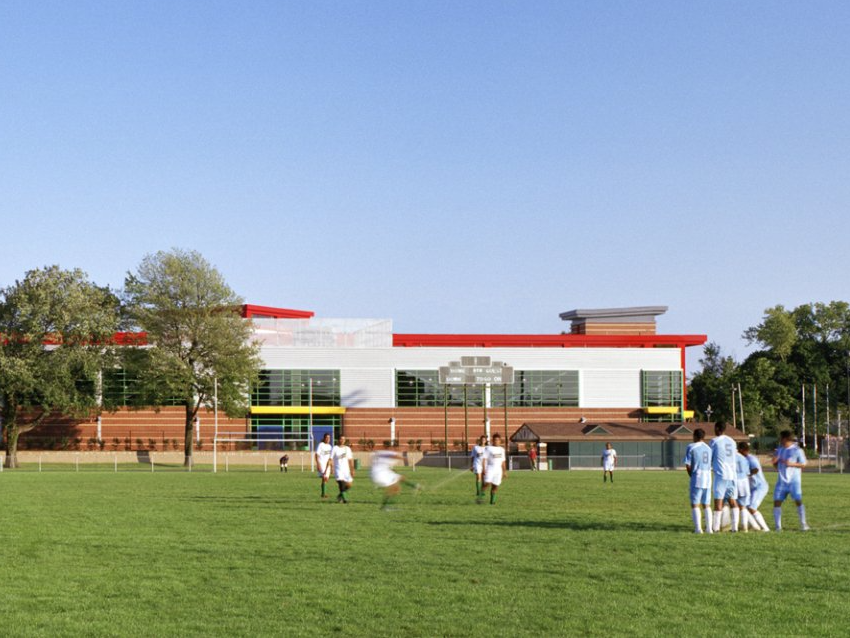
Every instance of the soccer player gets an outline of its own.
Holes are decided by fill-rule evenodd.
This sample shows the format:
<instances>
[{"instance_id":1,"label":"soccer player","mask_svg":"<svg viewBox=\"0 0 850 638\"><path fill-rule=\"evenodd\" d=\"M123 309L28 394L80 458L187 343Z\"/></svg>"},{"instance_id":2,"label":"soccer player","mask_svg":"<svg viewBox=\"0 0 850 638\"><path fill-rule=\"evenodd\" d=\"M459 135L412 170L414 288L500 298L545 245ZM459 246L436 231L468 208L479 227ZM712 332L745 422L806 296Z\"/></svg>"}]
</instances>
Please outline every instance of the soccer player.
<instances>
[{"instance_id":1,"label":"soccer player","mask_svg":"<svg viewBox=\"0 0 850 638\"><path fill-rule=\"evenodd\" d=\"M483 497L486 492L488 487L490 487L490 504L493 505L496 501L496 493L504 477L507 477L506 456L505 450L501 445L501 436L497 433L492 436L492 444L486 446L484 457L484 468L482 492L478 498L479 503L483 502Z\"/></svg>"},{"instance_id":2,"label":"soccer player","mask_svg":"<svg viewBox=\"0 0 850 638\"><path fill-rule=\"evenodd\" d=\"M392 469L396 461L403 458L398 452L387 450L381 450L373 454L371 462L371 479L376 486L384 489L385 493L381 509L388 510L400 492L402 484L418 491L421 486L406 479Z\"/></svg>"},{"instance_id":3,"label":"soccer player","mask_svg":"<svg viewBox=\"0 0 850 638\"><path fill-rule=\"evenodd\" d=\"M613 483L613 472L617 463L617 455L616 450L614 450L610 442L607 442L601 456L601 464L603 468L603 482L606 482L608 477L610 476L611 483Z\"/></svg>"},{"instance_id":4,"label":"soccer player","mask_svg":"<svg viewBox=\"0 0 850 638\"><path fill-rule=\"evenodd\" d=\"M487 437L483 435L478 438L478 443L474 445L470 455L471 459L471 464L470 471L474 473L476 478L476 498L482 498L484 494L483 489L484 457L487 444Z\"/></svg>"},{"instance_id":5,"label":"soccer player","mask_svg":"<svg viewBox=\"0 0 850 638\"><path fill-rule=\"evenodd\" d=\"M749 502L746 507L756 523L756 528L768 533L770 529L759 510L761 504L768 492L768 484L759 461L755 455L750 454L750 447L748 442L739 442L738 447L739 453L746 458L749 469L750 495Z\"/></svg>"},{"instance_id":6,"label":"soccer player","mask_svg":"<svg viewBox=\"0 0 850 638\"><path fill-rule=\"evenodd\" d=\"M739 511L737 502L736 459L736 446L734 440L725 434L727 424L721 421L715 424L715 437L711 442L710 446L712 453L712 467L714 474L713 496L714 500L713 531L719 533L721 526L724 501L728 501L731 511L731 526L733 532L737 532L739 521Z\"/></svg>"},{"instance_id":7,"label":"soccer player","mask_svg":"<svg viewBox=\"0 0 850 638\"><path fill-rule=\"evenodd\" d=\"M744 532L748 532L750 525L750 518L748 508L751 495L749 478L750 472L749 464L746 458L738 451L735 456L736 469L737 501L738 505L740 526ZM741 443L738 443L738 449L740 450ZM752 526L756 527L755 519Z\"/></svg>"},{"instance_id":8,"label":"soccer player","mask_svg":"<svg viewBox=\"0 0 850 638\"><path fill-rule=\"evenodd\" d=\"M337 445L334 445L331 452L331 459L333 463L334 474L339 490L337 501L346 504L348 503L346 492L351 488L354 478L354 463L353 454L350 447L346 443L346 436L340 436Z\"/></svg>"},{"instance_id":9,"label":"soccer player","mask_svg":"<svg viewBox=\"0 0 850 638\"><path fill-rule=\"evenodd\" d=\"M315 461L318 474L321 481L321 499L327 499L326 489L326 485L330 476L331 470L331 460L332 447L330 443L331 437L330 433L325 433L321 442L316 446L315 453Z\"/></svg>"},{"instance_id":10,"label":"soccer player","mask_svg":"<svg viewBox=\"0 0 850 638\"><path fill-rule=\"evenodd\" d=\"M289 458L287 454L285 454L279 459L280 465L280 471L286 473L288 472L288 464Z\"/></svg>"},{"instance_id":11,"label":"soccer player","mask_svg":"<svg viewBox=\"0 0 850 638\"><path fill-rule=\"evenodd\" d=\"M704 442L705 432L702 428L697 428L693 434L693 442L687 446L684 460L684 464L690 478L689 485L692 518L694 523L694 533L703 534L701 512L704 511L707 534L713 533L711 506L711 486L712 452L710 447Z\"/></svg>"},{"instance_id":12,"label":"soccer player","mask_svg":"<svg viewBox=\"0 0 850 638\"><path fill-rule=\"evenodd\" d=\"M797 446L790 431L785 430L780 433L780 446L776 451L772 463L777 468L778 478L774 491L774 507L773 511L776 531L781 531L782 527L781 521L782 505L789 494L795 501L802 531L808 531L810 528L806 520L805 508L802 501L801 477L802 469L806 464L806 459L803 450Z\"/></svg>"}]
</instances>

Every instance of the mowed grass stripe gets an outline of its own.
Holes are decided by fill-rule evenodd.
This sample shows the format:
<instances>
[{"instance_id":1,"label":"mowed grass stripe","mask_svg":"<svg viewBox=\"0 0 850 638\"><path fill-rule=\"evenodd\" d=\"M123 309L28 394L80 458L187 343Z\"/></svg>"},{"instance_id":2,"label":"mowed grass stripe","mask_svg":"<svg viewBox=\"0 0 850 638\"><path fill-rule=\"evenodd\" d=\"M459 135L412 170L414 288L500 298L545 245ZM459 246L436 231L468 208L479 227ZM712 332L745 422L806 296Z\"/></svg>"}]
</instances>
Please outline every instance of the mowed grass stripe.
<instances>
[{"instance_id":1,"label":"mowed grass stripe","mask_svg":"<svg viewBox=\"0 0 850 638\"><path fill-rule=\"evenodd\" d=\"M692 535L684 472L618 472L615 485L602 484L600 472L511 472L495 506L475 505L472 474L423 469L412 475L426 487L418 497L406 492L396 512L379 511L380 493L372 488L364 471L358 475L348 506L332 503L336 487L329 483L330 502L320 502L317 480L307 472L156 473L4 472L0 477L2 523L0 616L6 635L300 635L322 633L351 635L636 634L786 634L831 635L845 631L844 610L850 597L846 568L850 527L850 476L805 474L804 490L812 533L798 533L794 506L785 505L785 533L698 536ZM769 502L761 509L770 522Z\"/></svg>"}]
</instances>

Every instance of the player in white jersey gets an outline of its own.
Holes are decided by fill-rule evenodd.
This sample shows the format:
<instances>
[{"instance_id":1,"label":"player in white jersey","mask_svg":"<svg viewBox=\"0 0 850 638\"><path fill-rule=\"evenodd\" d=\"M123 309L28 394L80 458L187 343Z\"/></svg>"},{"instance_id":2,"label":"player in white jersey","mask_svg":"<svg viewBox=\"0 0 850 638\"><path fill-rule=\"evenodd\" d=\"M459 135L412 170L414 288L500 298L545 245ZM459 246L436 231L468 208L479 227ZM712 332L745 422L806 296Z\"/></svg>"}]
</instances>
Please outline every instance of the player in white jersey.
<instances>
[{"instance_id":1,"label":"player in white jersey","mask_svg":"<svg viewBox=\"0 0 850 638\"><path fill-rule=\"evenodd\" d=\"M496 493L504 477L507 476L506 457L505 449L501 445L501 436L497 433L492 436L492 443L486 447L484 458L484 469L482 495L478 497L478 503L483 502L483 496L489 486L490 488L490 505L495 504L496 498Z\"/></svg>"},{"instance_id":2,"label":"player in white jersey","mask_svg":"<svg viewBox=\"0 0 850 638\"><path fill-rule=\"evenodd\" d=\"M739 518L740 528L745 532L749 531L751 517L748 510L750 499L749 462L740 452L736 452L736 472L737 500L739 512ZM756 521L752 520L753 527L756 527ZM740 448L740 442L737 447Z\"/></svg>"},{"instance_id":3,"label":"player in white jersey","mask_svg":"<svg viewBox=\"0 0 850 638\"><path fill-rule=\"evenodd\" d=\"M614 450L610 442L607 442L604 450L603 450L600 461L603 468L603 482L606 482L608 477L610 476L611 483L613 483L613 472L617 463L617 455L616 450Z\"/></svg>"},{"instance_id":4,"label":"player in white jersey","mask_svg":"<svg viewBox=\"0 0 850 638\"><path fill-rule=\"evenodd\" d=\"M767 494L768 490L768 485L763 473L760 463L755 455L750 454L750 447L748 442L743 441L738 444L738 451L745 459L747 463L749 486L750 484L750 496L747 505L747 511L753 519L752 525L754 528L764 532L769 532L770 530L758 508Z\"/></svg>"},{"instance_id":5,"label":"player in white jersey","mask_svg":"<svg viewBox=\"0 0 850 638\"><path fill-rule=\"evenodd\" d=\"M781 507L789 493L796 503L802 532L810 529L806 520L805 508L802 501L802 494L801 481L802 469L806 464L805 453L794 442L792 433L786 430L780 433L780 446L776 451L772 462L778 472L778 477L774 492L774 515L775 527L778 532L782 529L781 520Z\"/></svg>"},{"instance_id":6,"label":"player in white jersey","mask_svg":"<svg viewBox=\"0 0 850 638\"><path fill-rule=\"evenodd\" d=\"M478 443L474 445L470 454L471 463L470 470L476 476L476 497L479 498L483 497L483 484L484 462L484 456L487 444L487 437L483 435L478 438Z\"/></svg>"},{"instance_id":7,"label":"player in white jersey","mask_svg":"<svg viewBox=\"0 0 850 638\"><path fill-rule=\"evenodd\" d=\"M728 501L731 511L732 532L738 532L739 512L737 501L736 458L736 445L733 439L725 434L727 423L718 421L715 425L715 436L710 445L712 452L712 467L714 475L713 500L714 498L713 532L720 532L724 501Z\"/></svg>"},{"instance_id":8,"label":"player in white jersey","mask_svg":"<svg viewBox=\"0 0 850 638\"><path fill-rule=\"evenodd\" d=\"M337 445L333 446L331 454L335 479L338 485L339 491L337 502L348 503L346 492L350 489L354 479L354 463L353 454L350 447L346 443L346 436L340 436Z\"/></svg>"},{"instance_id":9,"label":"player in white jersey","mask_svg":"<svg viewBox=\"0 0 850 638\"><path fill-rule=\"evenodd\" d=\"M392 470L397 461L403 459L402 455L397 452L389 450L382 450L372 454L370 475L373 482L376 486L384 489L385 493L381 509L389 509L395 498L400 493L402 485L407 485L415 490L419 490L419 485L407 480L401 475Z\"/></svg>"},{"instance_id":10,"label":"player in white jersey","mask_svg":"<svg viewBox=\"0 0 850 638\"><path fill-rule=\"evenodd\" d=\"M326 485L331 473L331 457L332 447L330 443L331 437L330 433L326 433L320 443L316 447L314 456L318 475L321 481L321 499L327 498L326 489Z\"/></svg>"},{"instance_id":11,"label":"player in white jersey","mask_svg":"<svg viewBox=\"0 0 850 638\"><path fill-rule=\"evenodd\" d=\"M711 486L712 453L710 447L704 442L705 432L702 428L697 428L693 434L693 442L687 446L685 457L683 462L690 478L689 486L691 510L695 533L703 534L701 513L704 511L707 533L712 533Z\"/></svg>"}]
</instances>

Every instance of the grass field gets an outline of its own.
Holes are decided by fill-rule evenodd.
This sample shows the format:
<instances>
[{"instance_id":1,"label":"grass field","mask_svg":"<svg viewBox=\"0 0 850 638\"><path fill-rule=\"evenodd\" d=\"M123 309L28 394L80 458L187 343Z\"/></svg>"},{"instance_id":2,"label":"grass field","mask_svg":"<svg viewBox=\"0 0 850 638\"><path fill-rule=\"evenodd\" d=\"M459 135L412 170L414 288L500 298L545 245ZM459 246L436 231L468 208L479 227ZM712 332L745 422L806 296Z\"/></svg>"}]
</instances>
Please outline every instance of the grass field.
<instances>
[{"instance_id":1,"label":"grass field","mask_svg":"<svg viewBox=\"0 0 850 638\"><path fill-rule=\"evenodd\" d=\"M319 501L317 480L307 473L212 473L6 472L0 474L0 566L0 626L5 635L77 636L126 635L505 635L509 634L846 635L850 600L850 476L805 474L804 490L812 533L799 533L793 505L786 505L784 533L699 536L692 535L684 472L619 472L616 485L603 485L599 472L514 472L507 478L496 506L474 504L471 474L423 469L415 477L426 487L418 497L407 494L396 512L379 511L379 495L361 472L347 506ZM761 509L771 522L769 504Z\"/></svg>"}]
</instances>

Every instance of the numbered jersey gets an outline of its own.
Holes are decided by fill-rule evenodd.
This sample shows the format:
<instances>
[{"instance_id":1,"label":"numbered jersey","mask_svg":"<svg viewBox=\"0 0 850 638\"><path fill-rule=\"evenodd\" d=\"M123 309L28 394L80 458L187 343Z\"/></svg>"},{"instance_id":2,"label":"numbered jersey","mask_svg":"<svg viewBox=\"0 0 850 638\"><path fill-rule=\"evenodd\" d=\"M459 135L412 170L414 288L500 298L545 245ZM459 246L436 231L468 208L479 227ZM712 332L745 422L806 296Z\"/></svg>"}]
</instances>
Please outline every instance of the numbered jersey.
<instances>
[{"instance_id":1,"label":"numbered jersey","mask_svg":"<svg viewBox=\"0 0 850 638\"><path fill-rule=\"evenodd\" d=\"M725 435L716 436L711 442L712 458L712 467L716 479L735 481L737 473L736 468L736 463L737 447L733 439Z\"/></svg>"},{"instance_id":2,"label":"numbered jersey","mask_svg":"<svg viewBox=\"0 0 850 638\"><path fill-rule=\"evenodd\" d=\"M701 441L687 445L686 452L683 463L691 469L691 483L694 488L706 489L711 486L712 454L711 448Z\"/></svg>"}]
</instances>

